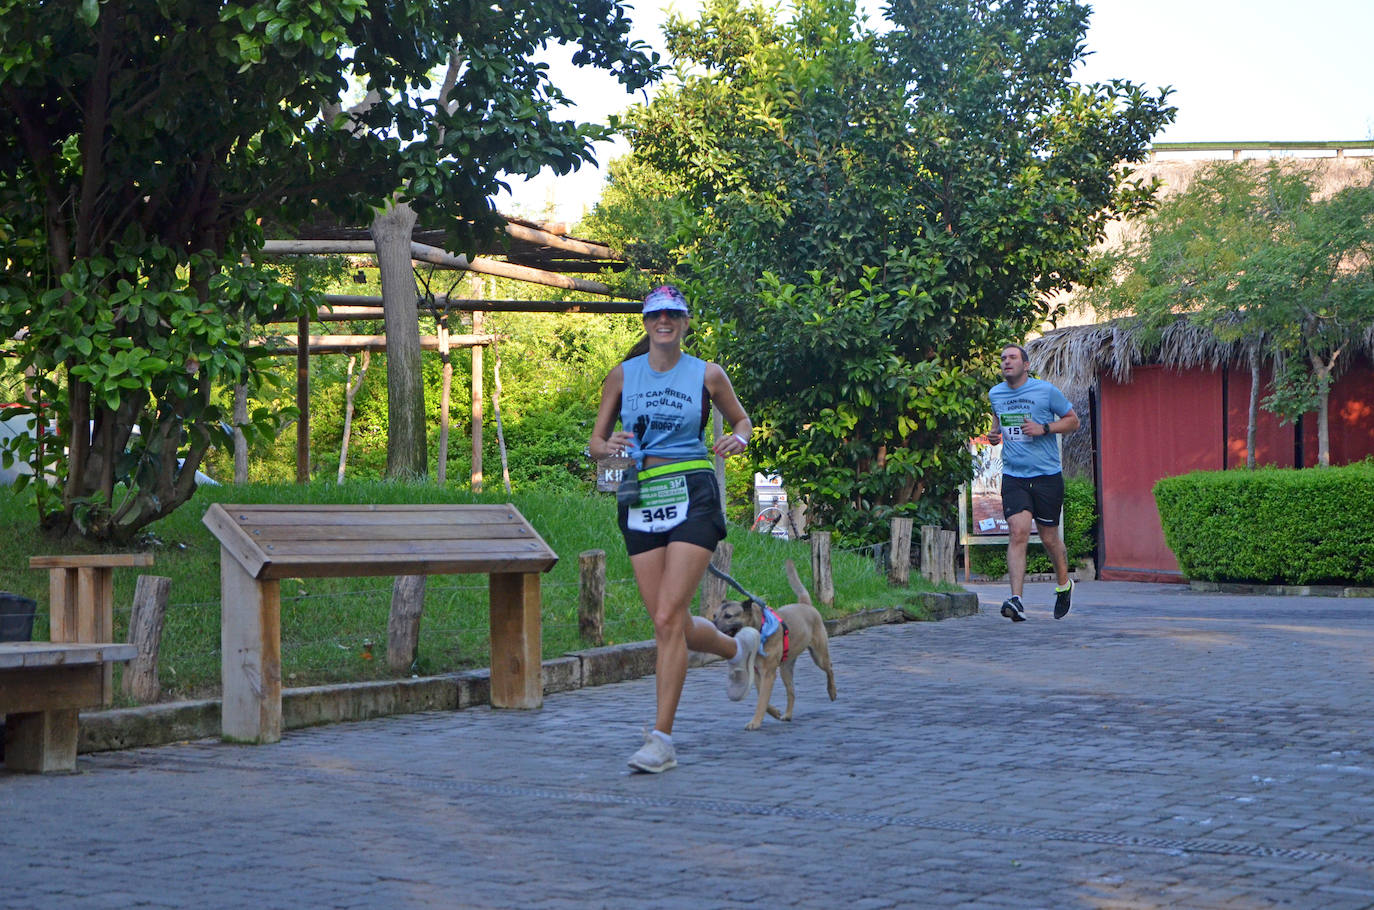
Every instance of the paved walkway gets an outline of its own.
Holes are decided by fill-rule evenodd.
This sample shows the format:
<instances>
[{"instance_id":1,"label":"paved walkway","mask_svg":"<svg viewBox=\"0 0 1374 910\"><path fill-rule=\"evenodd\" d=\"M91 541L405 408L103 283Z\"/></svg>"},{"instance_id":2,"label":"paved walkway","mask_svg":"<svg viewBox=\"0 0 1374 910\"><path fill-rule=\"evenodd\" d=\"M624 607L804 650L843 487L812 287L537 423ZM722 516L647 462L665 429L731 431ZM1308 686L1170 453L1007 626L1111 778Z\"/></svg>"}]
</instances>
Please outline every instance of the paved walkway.
<instances>
[{"instance_id":1,"label":"paved walkway","mask_svg":"<svg viewBox=\"0 0 1374 910\"><path fill-rule=\"evenodd\" d=\"M841 907L1117 908L1368 908L1374 898L1374 599L1201 596L1176 586L1085 582L1069 619L1051 619L1049 585L1029 585L1030 622L1013 625L996 614L1004 590L981 585L978 617L870 629L832 642L840 700L825 701L823 677L802 657L796 721L744 732L752 703L728 703L720 664L690 671L676 736L680 767L662 776L629 775L624 765L653 709L653 679L553 695L537 713L471 711L406 716L288 733L275 747L238 747L206 742L81 757L77 776L0 776L0 906L7 908L176 907L560 908Z\"/></svg>"}]
</instances>

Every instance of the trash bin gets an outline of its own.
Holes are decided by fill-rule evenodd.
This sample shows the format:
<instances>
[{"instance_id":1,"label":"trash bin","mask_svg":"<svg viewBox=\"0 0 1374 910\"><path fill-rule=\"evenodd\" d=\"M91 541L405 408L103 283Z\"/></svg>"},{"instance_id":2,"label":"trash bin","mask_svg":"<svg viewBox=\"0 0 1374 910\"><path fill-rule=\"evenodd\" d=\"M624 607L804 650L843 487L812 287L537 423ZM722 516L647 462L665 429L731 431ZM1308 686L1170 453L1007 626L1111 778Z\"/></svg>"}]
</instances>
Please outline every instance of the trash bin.
<instances>
[{"instance_id":1,"label":"trash bin","mask_svg":"<svg viewBox=\"0 0 1374 910\"><path fill-rule=\"evenodd\" d=\"M35 600L8 592L0 592L0 642L11 641L31 641L33 623L37 605ZM0 763L4 758L5 730L4 715L0 713Z\"/></svg>"},{"instance_id":2,"label":"trash bin","mask_svg":"<svg viewBox=\"0 0 1374 910\"><path fill-rule=\"evenodd\" d=\"M32 632L37 603L32 599L8 592L0 592L0 642L31 641Z\"/></svg>"}]
</instances>

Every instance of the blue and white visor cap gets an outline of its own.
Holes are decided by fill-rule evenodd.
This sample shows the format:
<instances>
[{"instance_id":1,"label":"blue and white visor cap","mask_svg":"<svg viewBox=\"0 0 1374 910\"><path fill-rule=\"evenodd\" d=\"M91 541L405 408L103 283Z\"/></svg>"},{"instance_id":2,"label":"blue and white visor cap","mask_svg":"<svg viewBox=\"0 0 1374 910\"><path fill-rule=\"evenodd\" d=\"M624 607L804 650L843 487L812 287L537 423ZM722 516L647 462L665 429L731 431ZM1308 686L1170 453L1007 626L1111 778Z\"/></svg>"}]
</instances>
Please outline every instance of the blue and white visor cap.
<instances>
[{"instance_id":1,"label":"blue and white visor cap","mask_svg":"<svg viewBox=\"0 0 1374 910\"><path fill-rule=\"evenodd\" d=\"M689 309L686 299L678 289L670 285L665 285L653 289L645 298L642 313L646 315L663 310L668 310L689 313Z\"/></svg>"}]
</instances>

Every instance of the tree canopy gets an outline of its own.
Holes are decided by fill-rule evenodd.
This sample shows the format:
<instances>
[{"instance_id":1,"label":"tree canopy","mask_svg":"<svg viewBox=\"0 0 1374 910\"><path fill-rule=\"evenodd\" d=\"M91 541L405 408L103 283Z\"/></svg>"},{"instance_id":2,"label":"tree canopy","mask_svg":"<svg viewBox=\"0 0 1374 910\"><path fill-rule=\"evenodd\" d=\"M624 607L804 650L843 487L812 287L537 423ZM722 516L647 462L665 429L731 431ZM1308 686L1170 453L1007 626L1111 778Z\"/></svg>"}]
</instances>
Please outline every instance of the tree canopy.
<instances>
[{"instance_id":1,"label":"tree canopy","mask_svg":"<svg viewBox=\"0 0 1374 910\"><path fill-rule=\"evenodd\" d=\"M26 372L41 420L57 419L68 451L48 451L60 481L54 495L40 489L39 510L46 528L122 541L189 498L194 470L228 419L212 402L213 386L251 381L256 374L248 339L265 317L309 309L311 296L240 260L261 240L263 224L285 226L325 213L360 224L388 197L408 203L446 231L451 249L468 253L500 223L490 200L507 174L533 174L546 165L563 174L591 157L592 144L606 129L556 117L564 98L535 53L552 41L574 45L574 64L610 68L630 90L656 77L656 60L628 39L626 11L616 0L515 0L497 5L451 0L229 0L88 0L63 4L0 0L0 338L5 338L6 370ZM435 87L430 74L455 59L453 82ZM348 113L360 90L369 97Z\"/></svg>"},{"instance_id":2,"label":"tree canopy","mask_svg":"<svg viewBox=\"0 0 1374 910\"><path fill-rule=\"evenodd\" d=\"M1143 159L1152 135L1173 117L1165 96L1125 82L1075 84L1072 69L1083 57L1089 7L1070 0L913 0L889 5L885 30L866 29L852 0L799 0L789 21L779 23L769 9L735 0L709 0L697 20L671 19L667 36L678 79L626 116L636 166L621 173L659 172L687 214L661 233L661 243L711 329L701 333L703 346L725 363L758 425L758 455L810 500L816 520L843 531L872 537L895 511L940 524L970 465L965 443L987 418L984 397L1000 347L1059 315L1048 295L1094 278L1087 253L1110 219L1145 206L1154 187L1123 181L1119 164ZM632 211L633 184L614 187L613 204Z\"/></svg>"}]
</instances>

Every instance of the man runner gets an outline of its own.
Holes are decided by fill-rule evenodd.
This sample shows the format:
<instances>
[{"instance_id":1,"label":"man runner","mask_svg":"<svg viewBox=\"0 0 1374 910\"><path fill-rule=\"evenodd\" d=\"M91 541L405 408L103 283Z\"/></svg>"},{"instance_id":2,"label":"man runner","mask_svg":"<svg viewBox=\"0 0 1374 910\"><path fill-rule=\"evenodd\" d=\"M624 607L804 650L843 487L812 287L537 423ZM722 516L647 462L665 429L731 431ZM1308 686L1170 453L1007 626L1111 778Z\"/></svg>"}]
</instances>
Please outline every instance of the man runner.
<instances>
[{"instance_id":1,"label":"man runner","mask_svg":"<svg viewBox=\"0 0 1374 910\"><path fill-rule=\"evenodd\" d=\"M1001 372L1004 380L989 391L994 423L987 437L994 444L1002 443L1003 474L1001 492L1009 533L1007 562L1012 595L1002 604L1001 614L1016 623L1026 619L1022 598L1027 548L1033 520L1036 524L1042 544L1054 565L1057 581L1054 617L1061 620L1069 611L1073 584L1069 577L1066 550L1058 529L1064 496L1064 484L1059 447L1053 435L1073 432L1081 423L1065 395L1051 383L1030 376L1028 359L1024 347L1009 344L1001 351Z\"/></svg>"}]
</instances>

